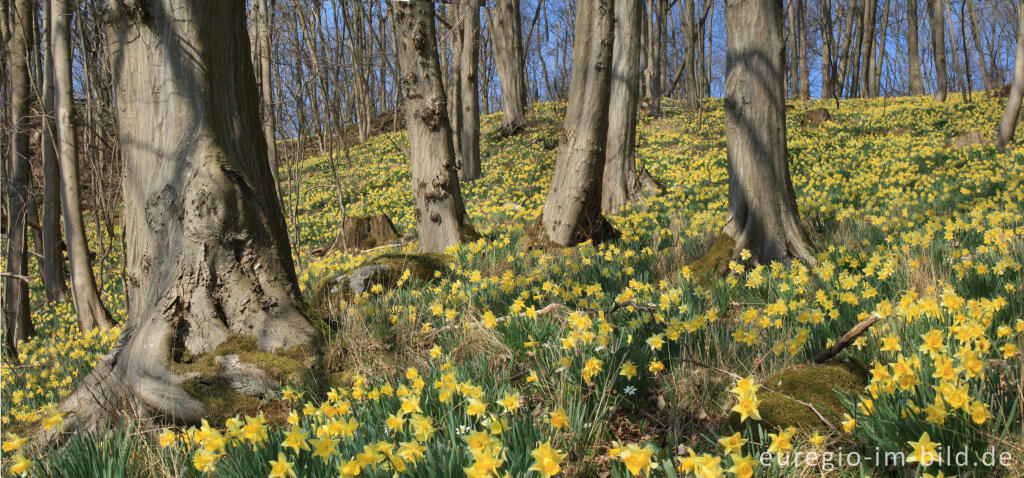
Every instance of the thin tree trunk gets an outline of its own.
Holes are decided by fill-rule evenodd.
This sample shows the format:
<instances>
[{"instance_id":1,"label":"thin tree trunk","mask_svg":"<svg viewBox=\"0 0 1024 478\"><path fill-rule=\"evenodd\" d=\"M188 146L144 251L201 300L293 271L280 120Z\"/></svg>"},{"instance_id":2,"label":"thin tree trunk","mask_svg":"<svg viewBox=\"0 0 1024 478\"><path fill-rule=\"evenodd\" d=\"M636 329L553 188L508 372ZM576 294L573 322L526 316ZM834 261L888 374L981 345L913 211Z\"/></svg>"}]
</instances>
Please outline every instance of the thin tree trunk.
<instances>
[{"instance_id":1,"label":"thin tree trunk","mask_svg":"<svg viewBox=\"0 0 1024 478\"><path fill-rule=\"evenodd\" d=\"M395 23L399 40L398 47L405 101L407 127L409 134L414 212L418 230L420 251L442 251L452 245L474 239L477 235L466 213L455 168L455 157L444 89L442 83L434 23L434 8L432 3L418 1L393 4Z\"/></svg>"},{"instance_id":2,"label":"thin tree trunk","mask_svg":"<svg viewBox=\"0 0 1024 478\"><path fill-rule=\"evenodd\" d=\"M738 258L743 249L749 250L753 261L761 263L799 259L811 264L816 262L807 247L798 212L790 176L786 146L785 59L782 6L779 0L730 0L726 5L727 53L727 71L725 95L726 136L729 176L729 196L728 215L724 231L735 241L733 257Z\"/></svg>"},{"instance_id":3,"label":"thin tree trunk","mask_svg":"<svg viewBox=\"0 0 1024 478\"><path fill-rule=\"evenodd\" d=\"M887 56L887 50L886 45L889 22L890 6L890 0L885 0L882 17L880 34L876 44L876 51L873 55L872 66L871 70L872 74L870 84L870 96L875 97L880 96L881 82L881 74L884 62Z\"/></svg>"},{"instance_id":4,"label":"thin tree trunk","mask_svg":"<svg viewBox=\"0 0 1024 478\"><path fill-rule=\"evenodd\" d=\"M820 97L822 99L831 98L834 94L833 83L834 85L835 67L833 61L833 57L835 48L834 43L831 0L820 0L820 11L822 23L821 29L822 37L822 70L821 68L822 87Z\"/></svg>"},{"instance_id":5,"label":"thin tree trunk","mask_svg":"<svg viewBox=\"0 0 1024 478\"><path fill-rule=\"evenodd\" d=\"M480 25L479 0L462 0L460 6L463 22L461 27L463 32L459 59L460 65L459 76L461 128L459 137L461 157L460 178L464 181L473 181L481 176L480 151L480 101L479 86L480 54Z\"/></svg>"},{"instance_id":6,"label":"thin tree trunk","mask_svg":"<svg viewBox=\"0 0 1024 478\"><path fill-rule=\"evenodd\" d=\"M688 109L695 110L699 107L700 93L698 88L697 55L696 47L697 39L696 19L694 8L694 0L685 0L681 3L682 7L684 46L684 63L682 67L685 71L685 96ZM619 62L618 55L621 50L617 43L615 47L614 61ZM613 75L613 90L618 80L617 70ZM616 24L616 43L620 37L617 33L622 30ZM612 131L619 131L616 127L610 126ZM613 116L615 112L613 108L612 112ZM613 102L615 101L613 92Z\"/></svg>"},{"instance_id":7,"label":"thin tree trunk","mask_svg":"<svg viewBox=\"0 0 1024 478\"><path fill-rule=\"evenodd\" d=\"M942 0L926 0L928 5L929 17L932 33L933 59L935 67L936 79L936 91L934 95L935 100L939 102L944 102L948 92L948 76L947 61L945 43L945 17Z\"/></svg>"},{"instance_id":8,"label":"thin tree trunk","mask_svg":"<svg viewBox=\"0 0 1024 478\"><path fill-rule=\"evenodd\" d=\"M921 70L921 66L919 44L919 29L918 0L908 0L907 7L908 23L907 40L908 50L910 93L916 96L924 94L924 88Z\"/></svg>"},{"instance_id":9,"label":"thin tree trunk","mask_svg":"<svg viewBox=\"0 0 1024 478\"><path fill-rule=\"evenodd\" d=\"M857 91L860 97L866 97L870 96L870 81L873 76L874 60L875 30L875 20L877 9L877 0L866 0L863 11L861 31L861 44L860 57L861 67L859 75Z\"/></svg>"},{"instance_id":10,"label":"thin tree trunk","mask_svg":"<svg viewBox=\"0 0 1024 478\"><path fill-rule=\"evenodd\" d=\"M26 229L27 210L31 204L28 186L30 176L28 119L30 99L29 94L29 39L34 28L31 18L35 3L28 0L16 0L13 4L9 51L11 110L11 145L9 175L6 182L8 215L7 236L7 272L22 277L28 277ZM30 319L28 282L12 277L6 277L4 302L5 350L8 356L16 359L18 345L24 340L36 334Z\"/></svg>"},{"instance_id":11,"label":"thin tree trunk","mask_svg":"<svg viewBox=\"0 0 1024 478\"><path fill-rule=\"evenodd\" d=\"M996 89L1000 86L991 76L989 68L986 64L986 60L980 37L980 32L978 19L976 14L973 0L966 0L968 14L971 24L971 30L974 47L978 54L978 59L982 74L982 78L985 89L989 91Z\"/></svg>"},{"instance_id":12,"label":"thin tree trunk","mask_svg":"<svg viewBox=\"0 0 1024 478\"><path fill-rule=\"evenodd\" d=\"M52 15L51 22L55 93L54 102L57 121L57 137L58 141L65 233L71 272L71 290L80 328L83 333L96 327L108 328L113 324L109 313L103 306L89 260L89 252L78 187L79 178L77 160L78 155L77 138L72 123L72 63L69 0L52 0Z\"/></svg>"},{"instance_id":13,"label":"thin tree trunk","mask_svg":"<svg viewBox=\"0 0 1024 478\"><path fill-rule=\"evenodd\" d=\"M642 188L636 171L635 158L635 143L640 83L640 32L643 19L642 0L616 0L614 23L614 41L611 68L611 79L608 115L608 130L606 146L606 157L602 179L602 211L607 214L616 212L627 204L639 198ZM697 94L690 91L688 85L687 96Z\"/></svg>"},{"instance_id":14,"label":"thin tree trunk","mask_svg":"<svg viewBox=\"0 0 1024 478\"><path fill-rule=\"evenodd\" d=\"M257 0L258 7L257 46L259 62L261 93L261 106L263 121L263 130L267 145L268 161L273 178L276 192L280 198L280 186L278 159L276 143L276 114L274 104L272 73L271 22L272 13L269 8L267 0Z\"/></svg>"},{"instance_id":15,"label":"thin tree trunk","mask_svg":"<svg viewBox=\"0 0 1024 478\"><path fill-rule=\"evenodd\" d=\"M846 82L850 65L850 51L854 40L853 35L853 29L857 0L851 0L851 4L846 7L845 24L845 30L842 39L842 45L839 58L839 64L838 73L833 86L836 98L844 96Z\"/></svg>"},{"instance_id":16,"label":"thin tree trunk","mask_svg":"<svg viewBox=\"0 0 1024 478\"><path fill-rule=\"evenodd\" d=\"M502 130L505 135L515 134L526 127L525 110L526 100L525 63L520 10L520 0L497 0L494 5L488 9L489 17L489 29L495 53L495 61L501 86L503 116L502 121Z\"/></svg>"},{"instance_id":17,"label":"thin tree trunk","mask_svg":"<svg viewBox=\"0 0 1024 478\"><path fill-rule=\"evenodd\" d=\"M664 60L668 10L668 0L651 0L653 4L652 13L653 18L652 29L649 36L650 42L650 89L651 103L650 112L651 116L661 116L661 103L664 86Z\"/></svg>"},{"instance_id":18,"label":"thin tree trunk","mask_svg":"<svg viewBox=\"0 0 1024 478\"><path fill-rule=\"evenodd\" d=\"M602 215L602 176L604 171L608 129L608 118L612 67L613 31L614 0L594 0L577 3L575 33L569 94L562 139L558 151L552 180L542 211L539 223L533 232L539 243L572 246L588 240L599 242L614 236L614 231Z\"/></svg>"},{"instance_id":19,"label":"thin tree trunk","mask_svg":"<svg viewBox=\"0 0 1024 478\"><path fill-rule=\"evenodd\" d=\"M87 427L108 419L108 412L127 406L137 413L179 423L195 423L212 411L213 404L230 404L216 411L224 417L278 389L287 381L304 380L319 354L320 333L305 319L282 211L276 196L259 115L259 94L251 61L243 2L209 2L201 0L148 1L144 13L118 2L107 3L107 30L119 117L118 126L124 161L125 293L128 306L127 324L110 356L102 361L61 405L59 410L72 413L64 421L64 428ZM251 357L271 356L274 367Z\"/></svg>"},{"instance_id":20,"label":"thin tree trunk","mask_svg":"<svg viewBox=\"0 0 1024 478\"><path fill-rule=\"evenodd\" d=\"M810 99L810 86L808 64L807 60L808 56L806 9L805 0L797 0L796 10L797 12L798 42L797 52L798 56L799 80L799 95L801 99L806 100Z\"/></svg>"},{"instance_id":21,"label":"thin tree trunk","mask_svg":"<svg viewBox=\"0 0 1024 478\"><path fill-rule=\"evenodd\" d=\"M787 58L789 66L788 72L789 86L789 97L795 97L798 95L799 88L800 64L797 60L798 50L797 16L796 5L797 0L789 0L786 17L788 24L788 39Z\"/></svg>"},{"instance_id":22,"label":"thin tree trunk","mask_svg":"<svg viewBox=\"0 0 1024 478\"><path fill-rule=\"evenodd\" d=\"M43 169L43 210L42 221L43 281L48 303L66 301L69 292L66 284L63 249L61 245L61 179L55 144L56 125L54 115L54 79L53 52L51 39L52 33L50 26L52 12L49 0L43 7L45 36L43 44L44 51L43 96L44 113L41 146Z\"/></svg>"},{"instance_id":23,"label":"thin tree trunk","mask_svg":"<svg viewBox=\"0 0 1024 478\"><path fill-rule=\"evenodd\" d=\"M1000 125L996 145L1001 150L1005 150L1013 140L1016 125L1021 111L1022 97L1024 97L1024 0L1017 0L1016 4L1018 20L1017 33L1017 45L1013 76L1010 92Z\"/></svg>"}]
</instances>

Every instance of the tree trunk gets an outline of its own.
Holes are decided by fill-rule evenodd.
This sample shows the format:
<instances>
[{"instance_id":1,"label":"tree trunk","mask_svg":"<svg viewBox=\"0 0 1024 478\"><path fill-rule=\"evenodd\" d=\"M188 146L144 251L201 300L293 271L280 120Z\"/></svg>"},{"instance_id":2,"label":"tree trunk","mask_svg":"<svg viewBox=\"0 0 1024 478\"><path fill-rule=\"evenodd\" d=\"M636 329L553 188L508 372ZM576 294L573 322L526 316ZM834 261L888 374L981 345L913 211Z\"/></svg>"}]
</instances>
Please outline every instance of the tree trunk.
<instances>
[{"instance_id":1,"label":"tree trunk","mask_svg":"<svg viewBox=\"0 0 1024 478\"><path fill-rule=\"evenodd\" d=\"M90 263L84 220L82 216L78 185L78 156L77 139L72 123L72 63L69 0L52 0L52 11L51 26L55 92L54 101L57 123L57 136L59 148L60 171L66 241L71 268L71 290L80 328L83 333L97 327L108 328L113 324L109 313L102 304Z\"/></svg>"},{"instance_id":2,"label":"tree trunk","mask_svg":"<svg viewBox=\"0 0 1024 478\"><path fill-rule=\"evenodd\" d=\"M798 259L814 265L815 261L808 249L800 221L789 171L786 143L785 66L782 5L780 0L730 0L726 3L727 65L725 97L727 156L730 176L728 214L724 231L735 243L733 256L737 258L742 250L749 250L753 261L765 263Z\"/></svg>"},{"instance_id":3,"label":"tree trunk","mask_svg":"<svg viewBox=\"0 0 1024 478\"><path fill-rule=\"evenodd\" d=\"M661 105L664 83L664 68L663 63L667 25L668 7L668 0L650 0L653 2L652 9L652 28L649 36L650 44L650 92L651 100L650 115L656 117L661 115Z\"/></svg>"},{"instance_id":4,"label":"tree trunk","mask_svg":"<svg viewBox=\"0 0 1024 478\"><path fill-rule=\"evenodd\" d=\"M273 177L276 195L280 196L279 186L278 157L276 143L276 115L274 105L272 74L271 22L272 13L268 7L268 0L258 0L257 37L258 56L260 60L261 107L263 119L263 128L265 139L267 144L268 162Z\"/></svg>"},{"instance_id":5,"label":"tree trunk","mask_svg":"<svg viewBox=\"0 0 1024 478\"><path fill-rule=\"evenodd\" d=\"M694 0L683 0L683 16L684 54L685 96L688 110L696 110L700 104L700 92L698 86L697 57L697 37L696 18L694 8ZM617 65L620 60L618 56L622 50L619 45L621 39L620 32L626 33L616 23L615 48L613 60ZM620 83L618 69L613 70L613 91L616 87L616 83ZM614 107L611 112L610 122L614 122L616 111ZM610 130L614 132L620 131L616 126L610 124ZM615 92L613 92L611 101L615 102ZM611 156L611 149L609 149L609 160ZM610 167L606 164L606 171ZM609 197L606 192L605 198Z\"/></svg>"},{"instance_id":6,"label":"tree trunk","mask_svg":"<svg viewBox=\"0 0 1024 478\"><path fill-rule=\"evenodd\" d=\"M523 45L520 8L520 0L497 0L494 6L489 8L490 19L489 28L495 52L495 61L501 86L501 93L503 113L501 129L505 135L515 134L526 127L525 110L526 101L525 64Z\"/></svg>"},{"instance_id":7,"label":"tree trunk","mask_svg":"<svg viewBox=\"0 0 1024 478\"><path fill-rule=\"evenodd\" d=\"M822 84L820 98L824 99L833 97L834 93L833 84L834 83L835 67L833 61L833 56L835 48L834 43L831 0L821 0L819 12L822 20L821 30L822 36L822 45L821 78Z\"/></svg>"},{"instance_id":8,"label":"tree trunk","mask_svg":"<svg viewBox=\"0 0 1024 478\"><path fill-rule=\"evenodd\" d=\"M799 79L800 73L799 68L800 64L797 60L798 48L797 35L797 22L796 4L797 0L789 0L786 17L784 21L788 21L788 43L786 60L788 60L789 68L788 84L790 97L797 97L799 89Z\"/></svg>"},{"instance_id":9,"label":"tree trunk","mask_svg":"<svg viewBox=\"0 0 1024 478\"><path fill-rule=\"evenodd\" d=\"M602 180L605 164L612 65L614 1L610 0L595 0L577 3L575 33L569 94L562 139L560 143L551 184L542 210L537 238L542 244L552 243L562 246L573 246L587 240L599 242L614 236L614 231L602 215Z\"/></svg>"},{"instance_id":10,"label":"tree trunk","mask_svg":"<svg viewBox=\"0 0 1024 478\"><path fill-rule=\"evenodd\" d=\"M305 319L282 211L275 194L259 112L260 101L250 56L244 2L210 2L199 0L146 1L144 10L118 2L108 2L106 16L119 117L118 126L124 161L125 235L125 293L128 306L126 327L109 358L102 361L61 405L61 411L76 412L65 419L65 427L91 426L106 419L110 408L129 406L142 413L179 423L195 423L212 412L227 417L291 380L303 380L319 355L320 333ZM214 409L213 404L228 402L233 410ZM273 367L254 357L271 357Z\"/></svg>"},{"instance_id":11,"label":"tree trunk","mask_svg":"<svg viewBox=\"0 0 1024 478\"><path fill-rule=\"evenodd\" d=\"M63 249L61 243L61 177L55 145L56 124L54 118L54 73L50 23L52 12L49 1L43 6L45 38L43 44L44 51L43 94L44 113L41 146L43 169L43 212L42 219L43 281L48 303L66 301L69 292L66 284Z\"/></svg>"},{"instance_id":12,"label":"tree trunk","mask_svg":"<svg viewBox=\"0 0 1024 478\"><path fill-rule=\"evenodd\" d=\"M461 0L460 6L463 32L459 57L460 66L459 77L461 128L459 136L461 157L460 179L464 181L473 181L481 176L480 151L480 98L478 85L479 69L480 31L479 0Z\"/></svg>"},{"instance_id":13,"label":"tree trunk","mask_svg":"<svg viewBox=\"0 0 1024 478\"><path fill-rule=\"evenodd\" d=\"M836 97L842 97L846 88L846 81L850 65L850 51L854 40L853 35L853 26L855 15L857 0L853 0L846 8L845 23L844 33L842 39L842 46L840 50L838 72L833 84L834 92Z\"/></svg>"},{"instance_id":14,"label":"tree trunk","mask_svg":"<svg viewBox=\"0 0 1024 478\"><path fill-rule=\"evenodd\" d=\"M1024 0L1017 0L1017 13L1018 19L1016 56L1010 92L1000 125L996 144L998 148L1005 151L1009 143L1013 140L1015 129L1021 110L1022 96L1024 96Z\"/></svg>"},{"instance_id":15,"label":"tree trunk","mask_svg":"<svg viewBox=\"0 0 1024 478\"><path fill-rule=\"evenodd\" d=\"M945 17L942 0L926 0L928 5L929 19L932 33L933 59L935 65L936 75L936 91L934 97L937 102L944 102L946 98L948 90L948 77L947 60L945 48Z\"/></svg>"},{"instance_id":16,"label":"tree trunk","mask_svg":"<svg viewBox=\"0 0 1024 478\"><path fill-rule=\"evenodd\" d=\"M870 97L870 81L873 76L874 60L875 30L875 20L877 8L877 0L865 0L861 29L861 43L862 47L860 53L861 68L859 74L858 87L859 97Z\"/></svg>"},{"instance_id":17,"label":"tree trunk","mask_svg":"<svg viewBox=\"0 0 1024 478\"><path fill-rule=\"evenodd\" d=\"M805 0L796 0L797 21L798 33L798 45L797 49L799 74L799 97L804 100L809 100L810 96L810 88L808 64L807 59L808 53L806 10Z\"/></svg>"},{"instance_id":18,"label":"tree trunk","mask_svg":"<svg viewBox=\"0 0 1024 478\"><path fill-rule=\"evenodd\" d=\"M986 90L990 91L1000 87L991 76L990 71L987 66L980 36L979 24L975 10L973 0L965 0L971 25L971 30L974 47L978 54L979 63L981 70L983 83Z\"/></svg>"},{"instance_id":19,"label":"tree trunk","mask_svg":"<svg viewBox=\"0 0 1024 478\"><path fill-rule=\"evenodd\" d=\"M9 57L11 106L11 148L9 168L9 177L6 182L8 215L7 236L7 272L22 277L28 277L27 245L26 234L28 209L31 205L28 186L30 178L28 117L30 100L29 94L29 68L28 59L29 39L34 28L31 18L35 3L28 0L16 0L13 4L10 34ZM5 350L9 357L17 358L17 347L22 341L36 334L30 319L28 282L15 277L6 277L4 302Z\"/></svg>"},{"instance_id":20,"label":"tree trunk","mask_svg":"<svg viewBox=\"0 0 1024 478\"><path fill-rule=\"evenodd\" d=\"M907 8L908 22L907 40L908 50L910 93L915 96L924 94L924 90L921 69L919 42L918 0L908 0Z\"/></svg>"},{"instance_id":21,"label":"tree trunk","mask_svg":"<svg viewBox=\"0 0 1024 478\"><path fill-rule=\"evenodd\" d=\"M602 179L602 191L601 208L604 213L609 214L616 212L627 204L640 197L642 189L636 170L635 159L635 142L640 83L640 33L643 16L642 0L617 0L615 6L614 31L614 41L611 68L611 79L608 115L608 130L606 146L606 157ZM696 91L691 92L688 85L687 96L696 95Z\"/></svg>"},{"instance_id":22,"label":"tree trunk","mask_svg":"<svg viewBox=\"0 0 1024 478\"><path fill-rule=\"evenodd\" d=\"M869 91L872 97L878 97L880 93L881 74L884 62L887 56L887 52L886 45L889 21L890 8L891 4L890 0L885 0L879 37L876 43L877 47L873 57L871 70L872 72Z\"/></svg>"},{"instance_id":23,"label":"tree trunk","mask_svg":"<svg viewBox=\"0 0 1024 478\"><path fill-rule=\"evenodd\" d=\"M443 251L451 245L474 239L477 235L465 211L458 177L455 170L455 157L444 89L442 83L434 23L434 8L431 2L415 1L393 4L402 76L401 83L405 100L406 120L409 135L414 203L414 214L417 224L420 251Z\"/></svg>"}]
</instances>

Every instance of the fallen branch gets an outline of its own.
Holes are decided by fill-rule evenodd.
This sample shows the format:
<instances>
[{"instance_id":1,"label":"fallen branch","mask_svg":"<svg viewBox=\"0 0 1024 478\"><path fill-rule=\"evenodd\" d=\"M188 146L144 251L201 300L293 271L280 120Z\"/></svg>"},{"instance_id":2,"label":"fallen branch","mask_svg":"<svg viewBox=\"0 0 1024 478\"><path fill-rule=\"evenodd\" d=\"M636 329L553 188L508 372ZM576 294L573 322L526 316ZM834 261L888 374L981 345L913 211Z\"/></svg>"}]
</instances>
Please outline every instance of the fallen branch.
<instances>
[{"instance_id":1,"label":"fallen branch","mask_svg":"<svg viewBox=\"0 0 1024 478\"><path fill-rule=\"evenodd\" d=\"M839 341L816 355L813 359L815 363L820 364L832 358L852 343L872 325L884 317L876 313L872 313L869 317L859 322L841 337Z\"/></svg>"}]
</instances>

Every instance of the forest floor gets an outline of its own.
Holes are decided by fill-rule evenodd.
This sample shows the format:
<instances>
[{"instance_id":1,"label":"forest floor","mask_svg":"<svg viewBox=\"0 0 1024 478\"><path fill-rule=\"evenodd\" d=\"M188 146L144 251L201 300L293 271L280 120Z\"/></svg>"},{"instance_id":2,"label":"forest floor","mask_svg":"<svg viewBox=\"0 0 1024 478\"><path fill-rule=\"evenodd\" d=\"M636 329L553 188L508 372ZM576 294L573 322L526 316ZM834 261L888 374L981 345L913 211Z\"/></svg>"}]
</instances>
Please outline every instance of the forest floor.
<instances>
[{"instance_id":1,"label":"forest floor","mask_svg":"<svg viewBox=\"0 0 1024 478\"><path fill-rule=\"evenodd\" d=\"M451 249L444 272L372 290L318 311L334 331L329 334L324 391L285 389L262 413L183 430L128 422L100 437L79 433L61 450L42 452L4 440L3 476L28 468L31 476L203 476L255 477L291 470L299 476L505 476L627 476L631 473L782 476L896 476L1024 474L1024 361L1024 154L999 153L990 146L951 147L953 137L976 130L992 140L1002 103L988 98L962 104L956 96L944 105L925 97L794 104L788 120L790 161L800 212L820 264L747 268L733 263L726 277L698 277L688 265L705 254L726 220L727 178L722 104L710 99L704 113L688 113L671 100L663 118L643 121L638 134L638 158L667 189L609 219L623 233L620 241L553 251L523 250L518 243L540 212L555 157L564 103L534 104L525 134L496 140L499 115L485 117L482 136L483 179L462 186L467 209L483 239ZM4 431L26 431L37 422L60 423L48 406L60 400L112 345L120 329L79 334L70 305L34 306L33 319L40 336L21 346L21 365L2 364L2 419ZM388 246L364 253L329 252L339 229L338 189L328 156L283 159L282 190L301 287L309 297L320 283L387 253L414 252L415 244ZM405 132L383 134L334 157L348 217L387 214L402 235L414 230ZM104 236L103 294L107 307L123 321L119 239ZM828 365L811 365L811 358L873 312L883 318ZM922 441L940 444L942 464L874 463L870 459L899 451L909 458ZM811 129L799 125L807 108L828 107L835 120ZM790 459L782 463L760 459L768 449ZM860 453L860 464L842 463L839 453ZM961 466L955 454L966 448L969 457ZM993 449L996 465L981 461ZM44 295L36 282L32 297Z\"/></svg>"}]
</instances>

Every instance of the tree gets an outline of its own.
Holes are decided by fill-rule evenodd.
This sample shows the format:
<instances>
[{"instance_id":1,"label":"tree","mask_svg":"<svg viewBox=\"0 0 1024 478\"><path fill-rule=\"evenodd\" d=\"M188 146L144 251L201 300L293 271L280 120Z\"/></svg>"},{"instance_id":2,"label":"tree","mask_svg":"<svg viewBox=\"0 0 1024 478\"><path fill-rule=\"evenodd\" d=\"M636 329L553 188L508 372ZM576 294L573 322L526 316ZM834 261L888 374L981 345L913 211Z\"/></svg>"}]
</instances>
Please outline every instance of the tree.
<instances>
[{"instance_id":1,"label":"tree","mask_svg":"<svg viewBox=\"0 0 1024 478\"><path fill-rule=\"evenodd\" d=\"M932 35L933 57L936 71L936 91L934 97L937 102L944 102L946 98L948 89L948 77L947 60L945 48L945 17L942 0L925 0L928 2L929 14L929 19L931 27Z\"/></svg>"},{"instance_id":2,"label":"tree","mask_svg":"<svg viewBox=\"0 0 1024 478\"><path fill-rule=\"evenodd\" d=\"M102 304L90 263L84 222L82 216L78 185L78 155L77 138L71 121L73 100L72 91L72 65L69 0L51 0L51 19L52 51L54 66L54 83L55 87L54 106L57 122L57 134L61 181L61 194L66 241L71 268L71 287L73 300L80 328L84 332L97 327L109 328L113 323L108 312Z\"/></svg>"},{"instance_id":3,"label":"tree","mask_svg":"<svg viewBox=\"0 0 1024 478\"><path fill-rule=\"evenodd\" d=\"M665 53L665 41L668 18L668 0L649 0L651 8L651 29L648 36L648 77L651 100L650 111L651 116L661 116L661 102L664 84L663 58ZM581 20L577 17L577 23ZM574 57L575 55L575 43L574 45Z\"/></svg>"},{"instance_id":4,"label":"tree","mask_svg":"<svg viewBox=\"0 0 1024 478\"><path fill-rule=\"evenodd\" d=\"M434 6L429 0L394 3L394 19L397 32L400 69L409 138L414 202L414 214L417 224L420 251L442 251L452 245L476 238L477 234L466 213L461 194L459 179L455 170L455 155L447 109L447 101L442 83L434 23Z\"/></svg>"},{"instance_id":5,"label":"tree","mask_svg":"<svg viewBox=\"0 0 1024 478\"><path fill-rule=\"evenodd\" d=\"M496 0L493 7L488 8L489 20L489 29L495 52L494 56L502 92L501 96L503 113L501 130L506 135L514 134L525 128L526 123L524 107L526 103L525 60L522 33L520 7L520 0Z\"/></svg>"},{"instance_id":6,"label":"tree","mask_svg":"<svg viewBox=\"0 0 1024 478\"><path fill-rule=\"evenodd\" d=\"M807 30L806 11L805 0L795 0L797 16L795 20L798 28L797 47L799 75L799 95L801 99L806 100L810 99L810 86L808 64L808 51Z\"/></svg>"},{"instance_id":7,"label":"tree","mask_svg":"<svg viewBox=\"0 0 1024 478\"><path fill-rule=\"evenodd\" d=\"M751 253L753 261L764 263L797 259L814 264L800 221L789 171L786 143L786 127L785 48L783 34L783 12L781 0L729 0L726 5L726 27L727 35L725 103L727 152L729 176L728 215L724 231L734 242L734 258L745 248Z\"/></svg>"},{"instance_id":8,"label":"tree","mask_svg":"<svg viewBox=\"0 0 1024 478\"><path fill-rule=\"evenodd\" d=\"M924 89L921 71L921 65L919 49L919 43L918 0L908 0L907 7L908 28L907 35L907 41L909 65L909 73L910 91L912 95L920 95L924 94Z\"/></svg>"},{"instance_id":9,"label":"tree","mask_svg":"<svg viewBox=\"0 0 1024 478\"><path fill-rule=\"evenodd\" d=\"M459 148L461 160L460 176L462 181L470 181L478 179L481 173L480 154L480 103L478 82L480 37L479 0L461 0L459 7L462 32L461 50L459 54L459 85L460 107L458 114L460 115Z\"/></svg>"},{"instance_id":10,"label":"tree","mask_svg":"<svg viewBox=\"0 0 1024 478\"><path fill-rule=\"evenodd\" d=\"M820 97L824 99L833 97L834 93L835 67L833 61L834 49L835 51L832 17L832 11L831 0L820 0L820 16L822 23L821 27L822 41L822 71L821 75L822 87Z\"/></svg>"},{"instance_id":11,"label":"tree","mask_svg":"<svg viewBox=\"0 0 1024 478\"><path fill-rule=\"evenodd\" d=\"M163 0L144 3L108 2L105 16L118 113L118 130L124 162L125 294L128 306L126 327L109 357L101 361L59 408L70 413L64 427L88 427L107 419L107 410L126 408L178 423L197 423L219 402L240 406L279 388L286 379L298 381L319 356L320 333L305 319L283 215L274 188L259 113L260 102L250 53L244 2L210 2L202 0ZM271 368L257 357L273 357Z\"/></svg>"},{"instance_id":12,"label":"tree","mask_svg":"<svg viewBox=\"0 0 1024 478\"><path fill-rule=\"evenodd\" d=\"M602 178L601 210L605 213L614 213L641 195L642 187L636 172L635 155L635 142L640 83L640 34L644 17L641 0L616 0L614 16L614 38L611 69L611 81L608 112L608 130L615 133L607 134L605 163ZM696 97L697 92L690 90L689 74L686 97Z\"/></svg>"},{"instance_id":13,"label":"tree","mask_svg":"<svg viewBox=\"0 0 1024 478\"><path fill-rule=\"evenodd\" d=\"M278 157L276 143L276 119L274 109L273 84L272 79L271 17L273 13L269 10L267 0L258 0L256 4L258 12L256 29L258 57L260 62L259 69L259 78L261 98L261 108L263 119L263 128L267 149L267 155L271 173L274 179L275 190L279 196Z\"/></svg>"},{"instance_id":14,"label":"tree","mask_svg":"<svg viewBox=\"0 0 1024 478\"><path fill-rule=\"evenodd\" d=\"M9 57L11 114L11 148L8 167L10 177L6 181L8 216L7 265L4 302L5 352L11 357L16 358L18 343L36 334L30 319L29 290L27 280L28 270L26 233L28 208L32 206L28 187L30 173L28 120L29 108L29 66L28 62L30 39L34 30L33 14L36 5L29 0L16 0L10 13L13 18L10 33Z\"/></svg>"},{"instance_id":15,"label":"tree","mask_svg":"<svg viewBox=\"0 0 1024 478\"><path fill-rule=\"evenodd\" d=\"M605 163L605 152L608 130L608 115L612 67L613 28L614 0L594 0L577 3L569 94L562 139L559 146L552 179L539 222L533 233L541 244L553 243L562 246L572 246L588 240L599 242L614 237L616 233L601 213L602 193L602 179Z\"/></svg>"},{"instance_id":16,"label":"tree","mask_svg":"<svg viewBox=\"0 0 1024 478\"><path fill-rule=\"evenodd\" d=\"M42 84L44 113L41 144L43 169L43 209L41 229L43 257L42 273L47 302L60 302L66 300L69 292L65 280L64 256L60 237L61 233L61 179L55 143L56 124L54 120L54 75L50 20L52 13L49 2L43 7L45 36L43 44L44 51Z\"/></svg>"},{"instance_id":17,"label":"tree","mask_svg":"<svg viewBox=\"0 0 1024 478\"><path fill-rule=\"evenodd\" d=\"M1000 125L996 144L999 149L1004 150L1013 139L1016 125L1021 111L1022 97L1024 97L1024 0L1016 0L1018 21L1016 53L1013 76L1010 92Z\"/></svg>"}]
</instances>

